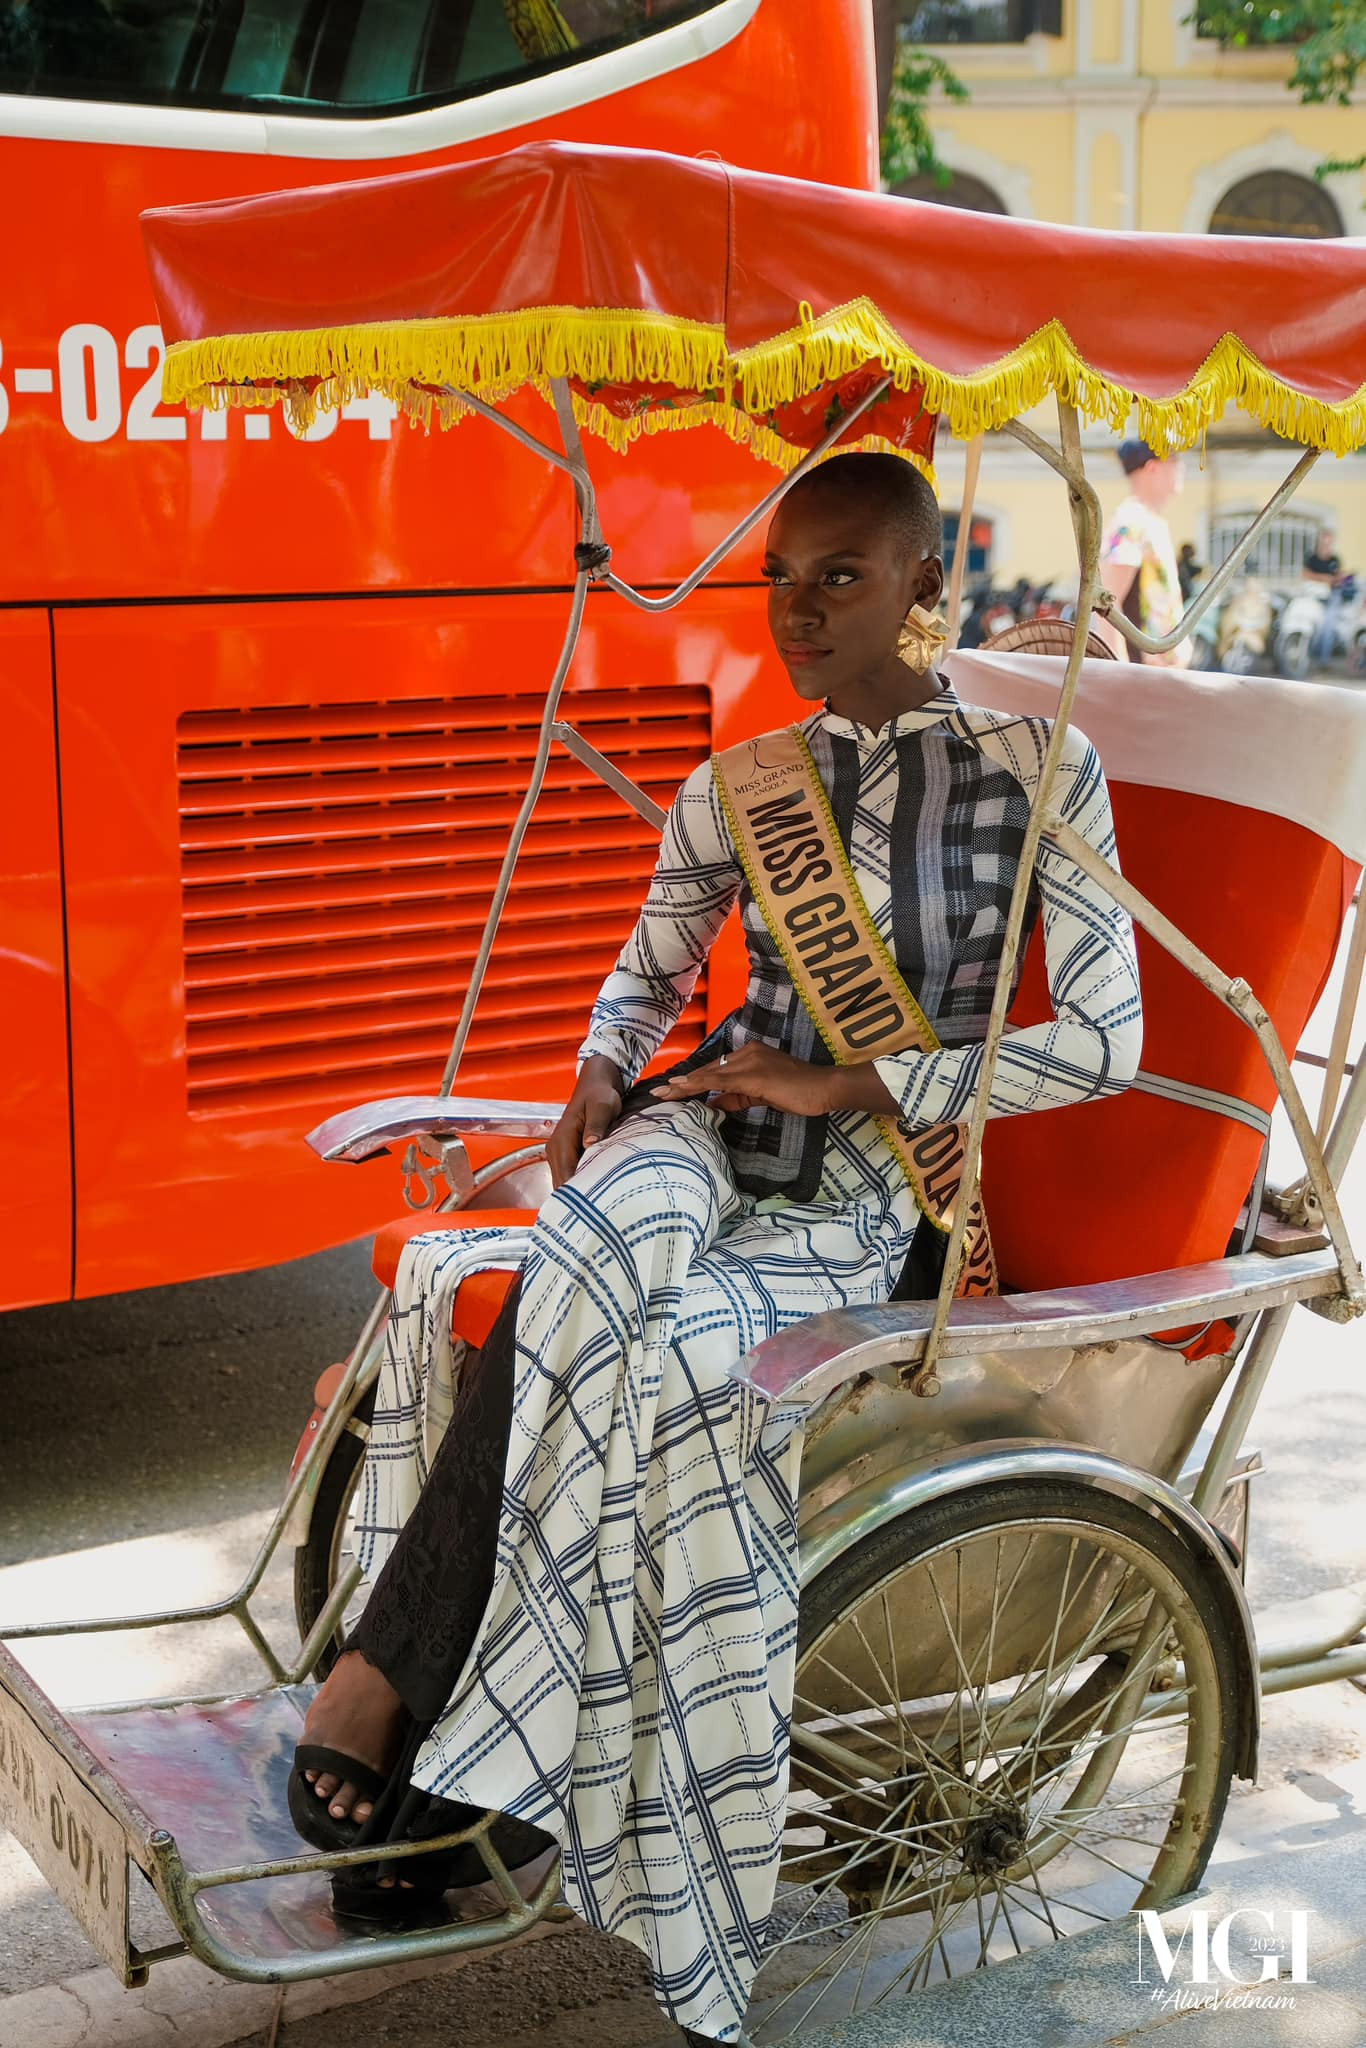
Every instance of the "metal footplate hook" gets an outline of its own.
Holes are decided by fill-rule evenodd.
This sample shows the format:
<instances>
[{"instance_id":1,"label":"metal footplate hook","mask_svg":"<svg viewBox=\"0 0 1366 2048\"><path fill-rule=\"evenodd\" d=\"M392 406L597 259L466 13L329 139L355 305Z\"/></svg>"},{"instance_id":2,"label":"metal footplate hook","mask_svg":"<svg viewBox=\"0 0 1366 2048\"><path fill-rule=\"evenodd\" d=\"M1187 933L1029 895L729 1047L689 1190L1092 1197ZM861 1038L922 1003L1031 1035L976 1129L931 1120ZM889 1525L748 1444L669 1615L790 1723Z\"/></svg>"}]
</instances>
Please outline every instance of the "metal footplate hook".
<instances>
[{"instance_id":1,"label":"metal footplate hook","mask_svg":"<svg viewBox=\"0 0 1366 2048\"><path fill-rule=\"evenodd\" d=\"M460 1138L431 1139L417 1136L407 1145L402 1160L403 1190L405 1205L414 1212L439 1206L459 1207L474 1189L474 1178L466 1147Z\"/></svg>"}]
</instances>

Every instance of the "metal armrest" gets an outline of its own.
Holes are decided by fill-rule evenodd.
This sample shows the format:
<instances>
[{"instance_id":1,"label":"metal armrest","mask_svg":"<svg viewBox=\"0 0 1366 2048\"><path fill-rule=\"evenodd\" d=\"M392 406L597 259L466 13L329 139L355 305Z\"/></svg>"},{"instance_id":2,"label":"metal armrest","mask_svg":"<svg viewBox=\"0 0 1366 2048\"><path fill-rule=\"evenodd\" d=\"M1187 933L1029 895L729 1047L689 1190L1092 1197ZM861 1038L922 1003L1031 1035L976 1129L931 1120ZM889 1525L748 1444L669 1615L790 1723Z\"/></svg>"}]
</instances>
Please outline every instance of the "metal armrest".
<instances>
[{"instance_id":1,"label":"metal armrest","mask_svg":"<svg viewBox=\"0 0 1366 2048\"><path fill-rule=\"evenodd\" d=\"M360 1162L386 1153L394 1143L425 1135L437 1140L462 1138L478 1132L524 1138L547 1138L561 1116L564 1105L440 1096L431 1098L401 1097L376 1100L330 1117L308 1134L306 1142L325 1161Z\"/></svg>"},{"instance_id":2,"label":"metal armrest","mask_svg":"<svg viewBox=\"0 0 1366 2048\"><path fill-rule=\"evenodd\" d=\"M954 1302L939 1354L944 1360L990 1350L1095 1345L1335 1293L1342 1286L1335 1254L1327 1249L1277 1259L1256 1253L1124 1280L1050 1292L971 1298ZM816 1405L841 1383L882 1366L912 1366L923 1356L935 1302L892 1303L821 1313L759 1344L733 1367L731 1376L767 1400L802 1406Z\"/></svg>"}]
</instances>

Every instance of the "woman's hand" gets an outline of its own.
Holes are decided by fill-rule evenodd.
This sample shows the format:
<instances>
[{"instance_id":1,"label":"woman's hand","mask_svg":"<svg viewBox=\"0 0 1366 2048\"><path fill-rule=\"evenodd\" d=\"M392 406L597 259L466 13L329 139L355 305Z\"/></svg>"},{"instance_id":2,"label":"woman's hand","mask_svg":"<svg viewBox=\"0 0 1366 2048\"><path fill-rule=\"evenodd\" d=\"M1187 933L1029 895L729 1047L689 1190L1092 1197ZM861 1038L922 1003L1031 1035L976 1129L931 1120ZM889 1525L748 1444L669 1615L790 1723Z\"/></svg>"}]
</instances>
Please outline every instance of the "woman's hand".
<instances>
[{"instance_id":1,"label":"woman's hand","mask_svg":"<svg viewBox=\"0 0 1366 2048\"><path fill-rule=\"evenodd\" d=\"M665 1101L712 1095L718 1107L728 1111L742 1111L759 1104L798 1115L813 1116L827 1114L835 1105L837 1069L815 1065L758 1042L750 1042L733 1052L656 1087L654 1100Z\"/></svg>"},{"instance_id":2,"label":"woman's hand","mask_svg":"<svg viewBox=\"0 0 1366 2048\"><path fill-rule=\"evenodd\" d=\"M573 1094L560 1120L546 1143L546 1156L556 1190L571 1177L579 1163L584 1150L602 1140L618 1119L625 1090L622 1074L614 1062L604 1055L591 1055L583 1062Z\"/></svg>"}]
</instances>

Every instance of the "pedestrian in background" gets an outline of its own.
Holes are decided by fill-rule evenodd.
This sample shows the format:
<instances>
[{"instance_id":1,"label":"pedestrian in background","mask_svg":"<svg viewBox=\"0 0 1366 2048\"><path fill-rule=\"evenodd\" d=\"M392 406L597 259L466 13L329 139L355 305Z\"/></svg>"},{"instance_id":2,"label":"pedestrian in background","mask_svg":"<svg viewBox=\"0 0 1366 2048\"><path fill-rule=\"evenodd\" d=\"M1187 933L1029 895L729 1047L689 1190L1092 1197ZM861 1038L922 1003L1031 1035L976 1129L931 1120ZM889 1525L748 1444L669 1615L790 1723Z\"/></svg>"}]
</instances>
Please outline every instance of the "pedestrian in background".
<instances>
[{"instance_id":1,"label":"pedestrian in background","mask_svg":"<svg viewBox=\"0 0 1366 2048\"><path fill-rule=\"evenodd\" d=\"M1100 563L1101 582L1119 602L1125 616L1150 637L1162 638L1176 628L1184 608L1181 576L1165 510L1182 487L1183 473L1180 458L1163 458L1141 439L1126 439L1117 452L1130 488L1103 535ZM1116 629L1102 621L1102 628L1122 659L1137 659L1161 665L1189 667L1194 650L1188 637L1166 653L1134 655Z\"/></svg>"},{"instance_id":2,"label":"pedestrian in background","mask_svg":"<svg viewBox=\"0 0 1366 2048\"><path fill-rule=\"evenodd\" d=\"M1194 544L1188 540L1182 544L1178 556L1178 574L1183 604L1189 603L1191 597L1202 581L1205 573L1204 565L1198 560Z\"/></svg>"}]
</instances>

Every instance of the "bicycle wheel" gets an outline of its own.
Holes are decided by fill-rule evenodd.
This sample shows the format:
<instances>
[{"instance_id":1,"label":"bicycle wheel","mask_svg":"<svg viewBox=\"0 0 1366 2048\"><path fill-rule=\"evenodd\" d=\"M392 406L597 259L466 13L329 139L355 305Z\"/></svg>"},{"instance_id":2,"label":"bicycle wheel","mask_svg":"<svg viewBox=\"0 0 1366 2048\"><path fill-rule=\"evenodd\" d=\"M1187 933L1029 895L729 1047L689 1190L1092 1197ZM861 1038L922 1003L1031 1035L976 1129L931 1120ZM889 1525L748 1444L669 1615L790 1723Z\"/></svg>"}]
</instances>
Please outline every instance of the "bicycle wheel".
<instances>
[{"instance_id":1,"label":"bicycle wheel","mask_svg":"<svg viewBox=\"0 0 1366 2048\"><path fill-rule=\"evenodd\" d=\"M1221 1821L1235 1761L1237 1641L1205 1562L1144 1508L1070 1480L1027 1477L925 1504L861 1541L806 1589L799 1621L789 1803L777 1901L746 2031L760 2042L779 2042L923 1986L1184 1893L1199 1881Z\"/></svg>"}]
</instances>

